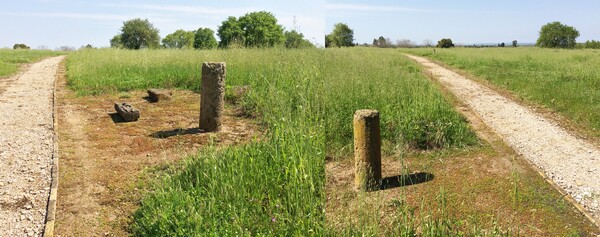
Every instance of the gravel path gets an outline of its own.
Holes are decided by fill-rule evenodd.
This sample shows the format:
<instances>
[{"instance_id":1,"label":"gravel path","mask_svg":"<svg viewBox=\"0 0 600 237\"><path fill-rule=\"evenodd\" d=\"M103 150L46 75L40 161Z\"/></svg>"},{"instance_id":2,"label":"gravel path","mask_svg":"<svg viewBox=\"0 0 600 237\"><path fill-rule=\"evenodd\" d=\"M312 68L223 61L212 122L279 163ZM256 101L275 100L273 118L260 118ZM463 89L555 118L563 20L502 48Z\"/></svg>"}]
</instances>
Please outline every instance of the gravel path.
<instances>
[{"instance_id":1,"label":"gravel path","mask_svg":"<svg viewBox=\"0 0 600 237\"><path fill-rule=\"evenodd\" d=\"M569 194L590 213L597 223L600 223L600 150L593 145L570 134L566 130L528 109L502 96L498 93L422 57L406 55L420 64L461 100L473 109L483 120L489 126L499 134L505 142L540 169L559 186Z\"/></svg>"},{"instance_id":2,"label":"gravel path","mask_svg":"<svg viewBox=\"0 0 600 237\"><path fill-rule=\"evenodd\" d=\"M59 63L65 56L61 56L47 59L33 65L24 73L11 78L2 80L0 94L0 230L0 236L41 236L44 230L47 203L49 196L50 189L53 146L53 126L52 105L53 87Z\"/></svg>"}]
</instances>

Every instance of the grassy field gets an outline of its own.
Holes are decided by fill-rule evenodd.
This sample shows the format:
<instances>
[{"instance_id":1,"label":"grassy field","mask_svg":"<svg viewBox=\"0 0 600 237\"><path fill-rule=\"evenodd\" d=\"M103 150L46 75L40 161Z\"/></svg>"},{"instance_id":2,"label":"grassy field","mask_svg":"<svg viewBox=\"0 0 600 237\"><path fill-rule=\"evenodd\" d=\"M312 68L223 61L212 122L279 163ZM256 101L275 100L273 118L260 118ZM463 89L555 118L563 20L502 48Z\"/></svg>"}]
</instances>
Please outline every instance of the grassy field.
<instances>
[{"instance_id":1,"label":"grassy field","mask_svg":"<svg viewBox=\"0 0 600 237\"><path fill-rule=\"evenodd\" d=\"M96 50L76 52L68 60L68 75L71 86L81 94L107 93L152 87L181 88L198 90L201 63L207 61L227 61L227 82L229 86L248 85L251 89L241 101L249 113L256 114L269 132L262 140L244 146L217 150L209 147L186 160L183 165L176 165L151 187L152 191L142 201L140 209L135 213L132 231L134 235L143 236L240 235L272 235L312 233L321 233L323 228L324 136L322 122L322 111L317 110L317 96L321 74L317 62L322 52L316 50L302 51L257 50L201 51L141 51Z\"/></svg>"},{"instance_id":2,"label":"grassy field","mask_svg":"<svg viewBox=\"0 0 600 237\"><path fill-rule=\"evenodd\" d=\"M326 131L326 139L329 152L340 155L347 155L352 153L352 125L353 113L358 109L375 109L380 112L382 137L386 144L385 151L390 152L444 148L461 148L477 144L477 140L472 132L468 128L464 119L455 112L453 108L434 85L422 76L420 67L410 60L393 51L382 49L372 49L359 48L355 49L329 49L322 60L322 69L325 76L324 85L328 92L323 95L323 102L326 113L324 120Z\"/></svg>"},{"instance_id":3,"label":"grassy field","mask_svg":"<svg viewBox=\"0 0 600 237\"><path fill-rule=\"evenodd\" d=\"M55 56L60 55L65 53L46 50L18 50L4 49L0 49L0 78L9 76L17 72L21 64L34 62L46 57Z\"/></svg>"},{"instance_id":4,"label":"grassy field","mask_svg":"<svg viewBox=\"0 0 600 237\"><path fill-rule=\"evenodd\" d=\"M251 89L239 101L245 112L256 117L265 132L264 137L242 146L223 148L205 147L196 154L159 172L157 179L142 187L146 192L128 230L135 236L273 236L406 235L440 236L450 234L493 234L520 233L518 227L527 225L538 226L548 233L569 233L584 229L580 217L575 218L562 199L532 170L511 173L511 154L505 154L498 160L496 151L476 138L464 118L455 111L449 99L421 73L420 67L396 50L355 48L326 50L292 50L274 49L198 51L190 50L80 50L70 55L67 64L68 85L79 95L87 97L102 94L117 94L132 90L142 90L152 87L175 88L199 91L201 63L207 61L227 61L227 94L236 86L246 86ZM336 175L347 181L351 170L352 142L352 117L355 110L366 108L380 110L385 163L398 169L387 169L387 175L408 175L416 171L432 172L437 177L426 185L416 185L358 196L347 183L328 185ZM531 219L530 209L537 209L539 214L553 216L545 220ZM557 232L570 217L569 227ZM413 192L427 198L420 199L408 194ZM328 220L326 209L336 217ZM503 222L495 223L496 218L502 218Z\"/></svg>"},{"instance_id":5,"label":"grassy field","mask_svg":"<svg viewBox=\"0 0 600 237\"><path fill-rule=\"evenodd\" d=\"M432 54L432 49L407 50L407 52L425 56L462 70L480 78L484 79L501 88L511 91L520 98L546 107L561 114L583 128L597 138L600 138L600 72L598 68L600 61L600 50L572 50L529 48L495 48L473 49L460 48L448 49L438 49L436 54Z\"/></svg>"},{"instance_id":6,"label":"grassy field","mask_svg":"<svg viewBox=\"0 0 600 237\"><path fill-rule=\"evenodd\" d=\"M395 50L371 48L353 48L349 49L328 49L322 61L324 75L325 101L326 154L331 158L326 163L326 174L327 178L326 233L332 236L411 236L415 234L426 236L448 236L577 235L593 231L595 227L574 209L523 160L497 138L487 142L477 140L463 118L451 104L452 96L443 96L438 86L425 78L419 66ZM383 176L389 179L397 178L419 183L370 193L357 193L353 190L352 127L352 113L359 108L372 108L380 111L383 142ZM431 175L432 180L420 182L415 174ZM478 125L471 124L479 130L485 130L483 122Z\"/></svg>"},{"instance_id":7,"label":"grassy field","mask_svg":"<svg viewBox=\"0 0 600 237\"><path fill-rule=\"evenodd\" d=\"M270 234L324 234L324 161L326 152L348 154L351 150L351 121L354 110L366 107L378 109L383 113L384 137L390 147L415 149L461 147L477 143L474 135L468 130L465 122L419 72L415 64L399 56L399 62L374 60L362 69L356 68L361 62L360 58L350 57L351 51L331 51L313 50L289 51L273 50L159 51L86 50L76 52L69 57L67 67L69 85L81 95L111 93L153 87L180 88L198 90L201 63L205 61L227 61L228 86L249 85L251 90L242 100L248 110L258 115L268 132L265 139L245 146L218 150L209 148L188 159L183 166L177 166L152 188L135 215L133 232L138 235L187 235L191 233ZM393 70L383 70L388 66L395 66ZM365 52L375 58L376 52ZM338 69L349 74L337 74ZM370 76L375 79L362 81ZM396 80L399 76L408 80Z\"/></svg>"}]
</instances>

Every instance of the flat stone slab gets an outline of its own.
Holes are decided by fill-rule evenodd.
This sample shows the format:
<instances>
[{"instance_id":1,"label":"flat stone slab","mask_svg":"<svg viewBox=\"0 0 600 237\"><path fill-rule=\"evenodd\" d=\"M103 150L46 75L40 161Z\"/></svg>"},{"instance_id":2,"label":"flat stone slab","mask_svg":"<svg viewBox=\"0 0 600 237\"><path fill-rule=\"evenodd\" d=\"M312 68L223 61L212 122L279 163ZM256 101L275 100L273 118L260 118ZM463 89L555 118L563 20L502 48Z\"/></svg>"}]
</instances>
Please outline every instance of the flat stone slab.
<instances>
[{"instance_id":1,"label":"flat stone slab","mask_svg":"<svg viewBox=\"0 0 600 237\"><path fill-rule=\"evenodd\" d=\"M115 103L114 107L118 114L127 122L137 121L139 119L140 115L140 111L136 108L131 105L131 104L125 102L123 103Z\"/></svg>"},{"instance_id":2,"label":"flat stone slab","mask_svg":"<svg viewBox=\"0 0 600 237\"><path fill-rule=\"evenodd\" d=\"M167 101L172 99L172 93L170 90L152 89L148 89L147 92L149 96L149 101L154 103L155 102L163 101Z\"/></svg>"}]
</instances>

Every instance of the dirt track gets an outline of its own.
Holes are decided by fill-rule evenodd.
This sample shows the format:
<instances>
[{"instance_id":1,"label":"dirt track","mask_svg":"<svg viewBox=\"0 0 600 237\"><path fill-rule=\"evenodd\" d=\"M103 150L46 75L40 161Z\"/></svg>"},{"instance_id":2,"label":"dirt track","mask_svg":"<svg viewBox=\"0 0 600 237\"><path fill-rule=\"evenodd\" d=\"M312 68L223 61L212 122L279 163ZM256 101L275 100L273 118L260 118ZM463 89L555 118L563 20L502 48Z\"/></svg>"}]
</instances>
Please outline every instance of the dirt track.
<instances>
[{"instance_id":1,"label":"dirt track","mask_svg":"<svg viewBox=\"0 0 600 237\"><path fill-rule=\"evenodd\" d=\"M39 236L43 233L46 214L47 203L50 191L52 157L53 149L53 119L52 114L53 108L52 99L54 82L59 63L63 60L64 56L47 59L33 65L25 72L8 79L2 80L0 94L0 127L0 236Z\"/></svg>"},{"instance_id":2,"label":"dirt track","mask_svg":"<svg viewBox=\"0 0 600 237\"><path fill-rule=\"evenodd\" d=\"M504 141L542 171L549 178L572 197L590 213L598 224L600 220L600 150L593 145L576 137L562 128L529 109L516 103L494 91L424 58L410 55L406 55L410 58L423 65L425 69L433 75L440 83L471 108L481 117L483 121L502 137Z\"/></svg>"}]
</instances>

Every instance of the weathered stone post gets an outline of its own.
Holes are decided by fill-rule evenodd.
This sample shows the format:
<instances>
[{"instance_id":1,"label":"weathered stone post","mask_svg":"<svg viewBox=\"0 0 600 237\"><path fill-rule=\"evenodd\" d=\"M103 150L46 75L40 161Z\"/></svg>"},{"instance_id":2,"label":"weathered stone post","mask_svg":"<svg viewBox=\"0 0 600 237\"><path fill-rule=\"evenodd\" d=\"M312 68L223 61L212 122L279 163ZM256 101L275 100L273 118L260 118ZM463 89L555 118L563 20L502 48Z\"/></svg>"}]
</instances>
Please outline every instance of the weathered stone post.
<instances>
[{"instance_id":1,"label":"weathered stone post","mask_svg":"<svg viewBox=\"0 0 600 237\"><path fill-rule=\"evenodd\" d=\"M215 132L220 130L221 126L221 122L224 106L225 79L226 75L226 64L223 62L205 62L202 66L200 114L199 128L207 132Z\"/></svg>"},{"instance_id":2,"label":"weathered stone post","mask_svg":"<svg viewBox=\"0 0 600 237\"><path fill-rule=\"evenodd\" d=\"M354 145L355 167L355 188L360 191L373 191L377 189L382 177L381 170L381 151L380 128L380 123L379 112L375 110L357 110L354 115L353 125L354 127Z\"/></svg>"}]
</instances>

